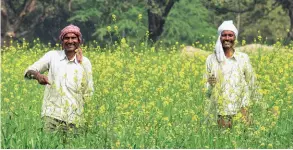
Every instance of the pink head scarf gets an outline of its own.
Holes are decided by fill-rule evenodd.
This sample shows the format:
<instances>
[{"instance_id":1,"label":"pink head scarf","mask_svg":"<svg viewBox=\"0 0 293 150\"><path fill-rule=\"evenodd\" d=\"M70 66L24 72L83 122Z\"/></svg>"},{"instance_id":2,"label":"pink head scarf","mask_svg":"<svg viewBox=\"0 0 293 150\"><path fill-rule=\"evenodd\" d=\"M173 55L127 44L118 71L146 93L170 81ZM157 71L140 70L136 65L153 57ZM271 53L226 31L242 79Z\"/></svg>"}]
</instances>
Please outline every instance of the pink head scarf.
<instances>
[{"instance_id":1,"label":"pink head scarf","mask_svg":"<svg viewBox=\"0 0 293 150\"><path fill-rule=\"evenodd\" d=\"M64 37L67 33L73 33L77 35L80 42L81 44L82 40L82 35L80 31L80 28L74 25L71 24L62 29L60 34L59 39L62 41Z\"/></svg>"}]
</instances>

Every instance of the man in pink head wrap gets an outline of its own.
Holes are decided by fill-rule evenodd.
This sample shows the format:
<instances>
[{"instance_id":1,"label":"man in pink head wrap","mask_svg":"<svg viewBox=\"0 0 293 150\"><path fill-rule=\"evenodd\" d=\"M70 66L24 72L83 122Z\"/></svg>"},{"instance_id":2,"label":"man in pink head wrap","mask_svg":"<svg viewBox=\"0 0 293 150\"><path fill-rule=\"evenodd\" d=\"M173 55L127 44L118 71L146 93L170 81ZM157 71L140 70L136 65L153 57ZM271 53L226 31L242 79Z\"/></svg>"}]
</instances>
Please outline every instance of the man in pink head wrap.
<instances>
[{"instance_id":1,"label":"man in pink head wrap","mask_svg":"<svg viewBox=\"0 0 293 150\"><path fill-rule=\"evenodd\" d=\"M27 68L24 75L25 79L36 79L41 85L45 85L45 91L44 95L41 115L44 121L44 131L69 131L69 129L78 129L75 127L82 125L84 121L83 116L83 108L85 100L90 98L93 93L92 67L89 59L84 56L76 54L82 41L82 35L79 28L73 25L69 25L62 30L59 38L62 42L62 46L63 50L55 50L47 52L46 54L32 65ZM83 60L82 64L78 62L78 57ZM42 73L49 71L47 76Z\"/></svg>"},{"instance_id":2,"label":"man in pink head wrap","mask_svg":"<svg viewBox=\"0 0 293 150\"><path fill-rule=\"evenodd\" d=\"M82 35L80 31L80 28L71 24L67 26L63 29L62 29L60 34L59 39L62 43L62 48L66 50L68 49L74 49L77 56L77 59L80 64L82 61L82 51L80 47L79 47L82 42ZM68 34L69 32L72 36L73 34L78 37L73 41L73 43L74 44L70 46L73 46L70 48L68 44L72 44L67 42L69 41L65 39L64 40L64 36Z\"/></svg>"},{"instance_id":3,"label":"man in pink head wrap","mask_svg":"<svg viewBox=\"0 0 293 150\"><path fill-rule=\"evenodd\" d=\"M218 38L215 47L215 52L207 57L206 64L206 77L207 81L206 85L208 101L209 105L209 111L217 120L218 125L222 127L232 127L232 119L237 113L241 112L246 121L247 119L247 109L249 105L253 90L254 86L254 82L255 78L253 73L253 69L249 59L248 55L241 52L236 52L234 48L236 38L238 35L238 31L234 25L233 26L233 21L225 21L218 27Z\"/></svg>"}]
</instances>

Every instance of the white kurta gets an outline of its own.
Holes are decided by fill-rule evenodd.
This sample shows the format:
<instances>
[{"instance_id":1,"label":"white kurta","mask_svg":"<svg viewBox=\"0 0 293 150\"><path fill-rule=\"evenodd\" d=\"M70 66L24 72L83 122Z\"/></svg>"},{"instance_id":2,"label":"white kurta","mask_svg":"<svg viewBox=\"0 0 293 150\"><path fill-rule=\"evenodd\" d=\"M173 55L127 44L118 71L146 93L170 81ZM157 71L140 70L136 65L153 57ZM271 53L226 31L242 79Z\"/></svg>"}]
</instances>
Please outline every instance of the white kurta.
<instances>
[{"instance_id":1,"label":"white kurta","mask_svg":"<svg viewBox=\"0 0 293 150\"><path fill-rule=\"evenodd\" d=\"M41 73L48 71L48 78L50 85L46 85L45 90L42 109L42 116L47 116L51 117L71 123L80 123L82 117L84 101L85 98L92 95L93 93L92 67L90 61L84 56L82 64L78 63L74 56L74 58L72 61L68 60L65 54L64 50L61 51L50 51L47 53L40 59L32 65L28 67L24 74L26 74L28 70L32 70L37 71Z\"/></svg>"},{"instance_id":2,"label":"white kurta","mask_svg":"<svg viewBox=\"0 0 293 150\"><path fill-rule=\"evenodd\" d=\"M208 98L212 101L211 104L215 105L214 107L218 115L234 115L239 111L241 107L246 107L249 103L251 94L251 90L253 86L255 78L254 79L253 71L248 55L240 52L235 52L231 58L227 58L224 62L220 63L218 62L215 54L209 55L206 61L207 72L206 77L207 78L213 74L217 79L217 83L215 86L211 86L207 81L206 85Z\"/></svg>"}]
</instances>

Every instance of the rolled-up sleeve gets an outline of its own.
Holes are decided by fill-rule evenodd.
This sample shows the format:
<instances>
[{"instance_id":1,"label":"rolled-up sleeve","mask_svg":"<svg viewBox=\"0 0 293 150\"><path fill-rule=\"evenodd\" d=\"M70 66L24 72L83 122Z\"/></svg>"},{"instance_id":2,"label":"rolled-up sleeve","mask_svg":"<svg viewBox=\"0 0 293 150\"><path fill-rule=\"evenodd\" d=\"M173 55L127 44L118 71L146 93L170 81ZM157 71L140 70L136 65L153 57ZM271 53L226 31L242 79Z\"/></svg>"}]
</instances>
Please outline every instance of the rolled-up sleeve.
<instances>
[{"instance_id":1,"label":"rolled-up sleeve","mask_svg":"<svg viewBox=\"0 0 293 150\"><path fill-rule=\"evenodd\" d=\"M33 70L41 73L45 73L44 72L49 70L49 65L52 53L51 51L49 52L48 52L41 58L32 65L27 68L24 73L24 75L25 79L29 79L26 75L29 70Z\"/></svg>"}]
</instances>

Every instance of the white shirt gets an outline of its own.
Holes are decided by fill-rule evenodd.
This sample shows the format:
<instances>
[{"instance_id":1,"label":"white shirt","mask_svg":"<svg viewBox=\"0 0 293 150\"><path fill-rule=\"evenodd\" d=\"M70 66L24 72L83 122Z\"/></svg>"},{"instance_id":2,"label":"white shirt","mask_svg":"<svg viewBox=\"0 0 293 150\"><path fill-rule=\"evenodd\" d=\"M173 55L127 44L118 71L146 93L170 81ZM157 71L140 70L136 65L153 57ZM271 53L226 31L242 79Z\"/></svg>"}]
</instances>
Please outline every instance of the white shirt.
<instances>
[{"instance_id":1,"label":"white shirt","mask_svg":"<svg viewBox=\"0 0 293 150\"><path fill-rule=\"evenodd\" d=\"M48 78L50 85L46 84L45 91L43 101L42 111L41 115L51 117L71 123L80 123L82 117L83 111L84 99L92 95L93 93L92 67L90 61L84 56L81 64L76 61L76 55L72 61L68 60L65 54L64 50L61 51L51 51L47 52L44 56L32 65L28 67L24 74L26 74L28 70L32 70L37 71L41 73L48 71Z\"/></svg>"},{"instance_id":2,"label":"white shirt","mask_svg":"<svg viewBox=\"0 0 293 150\"><path fill-rule=\"evenodd\" d=\"M251 94L251 90L253 86L255 78L254 79L253 71L248 55L240 52L235 52L231 58L227 58L224 62L220 63L218 62L215 54L209 55L206 61L206 67L207 71L206 78L207 78L213 74L216 77L217 81L216 85L213 87L207 82L206 86L208 94L208 96L214 105L215 103L216 107L215 108L218 115L233 115L237 113L241 107L247 106L249 102Z\"/></svg>"}]
</instances>

